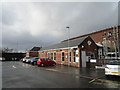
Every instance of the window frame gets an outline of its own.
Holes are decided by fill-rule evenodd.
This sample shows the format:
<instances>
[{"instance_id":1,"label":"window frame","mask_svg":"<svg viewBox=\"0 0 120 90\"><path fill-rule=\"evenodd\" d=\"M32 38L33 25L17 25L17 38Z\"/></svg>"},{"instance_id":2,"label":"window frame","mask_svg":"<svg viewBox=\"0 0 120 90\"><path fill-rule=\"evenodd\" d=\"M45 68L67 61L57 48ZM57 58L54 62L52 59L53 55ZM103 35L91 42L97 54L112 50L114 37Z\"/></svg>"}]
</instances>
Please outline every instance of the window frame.
<instances>
[{"instance_id":1,"label":"window frame","mask_svg":"<svg viewBox=\"0 0 120 90\"><path fill-rule=\"evenodd\" d=\"M56 60L56 52L54 52L54 60Z\"/></svg>"},{"instance_id":2,"label":"window frame","mask_svg":"<svg viewBox=\"0 0 120 90\"><path fill-rule=\"evenodd\" d=\"M65 61L65 52L61 52L61 60L63 62ZM63 53L64 53L64 54ZM64 56L63 55L64 55Z\"/></svg>"}]
</instances>

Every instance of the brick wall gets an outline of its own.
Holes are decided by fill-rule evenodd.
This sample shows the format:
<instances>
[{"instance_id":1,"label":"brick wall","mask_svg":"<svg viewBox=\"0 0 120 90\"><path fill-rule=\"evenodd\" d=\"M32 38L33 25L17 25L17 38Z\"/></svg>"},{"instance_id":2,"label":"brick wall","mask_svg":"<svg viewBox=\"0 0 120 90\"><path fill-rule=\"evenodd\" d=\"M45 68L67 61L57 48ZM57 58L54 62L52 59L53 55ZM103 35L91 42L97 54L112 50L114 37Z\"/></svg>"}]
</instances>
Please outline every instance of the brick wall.
<instances>
[{"instance_id":1,"label":"brick wall","mask_svg":"<svg viewBox=\"0 0 120 90\"><path fill-rule=\"evenodd\" d=\"M27 52L26 55L26 57L38 57L39 55L39 53L37 52Z\"/></svg>"},{"instance_id":2,"label":"brick wall","mask_svg":"<svg viewBox=\"0 0 120 90\"><path fill-rule=\"evenodd\" d=\"M82 49L80 50L86 51L86 55L89 56L92 54L90 53L94 53L95 54L95 58L99 57L98 56L98 50L97 52L98 48L97 45L95 43L92 39L88 38L78 47ZM88 45L88 41L91 41L91 45ZM81 47L84 46L83 48Z\"/></svg>"},{"instance_id":3,"label":"brick wall","mask_svg":"<svg viewBox=\"0 0 120 90\"><path fill-rule=\"evenodd\" d=\"M54 53L56 53L56 60L55 61L59 64L68 65L69 64L71 66L79 67L79 63L74 62L73 54L74 50L69 50L70 53L71 51L71 63L68 63L68 49L63 49L61 50L57 50L47 51L39 52L39 57L44 58L49 58L48 55L48 53L53 53L53 61L54 59ZM64 61L62 61L62 52L64 52ZM79 57L79 56L78 55L78 57Z\"/></svg>"},{"instance_id":4,"label":"brick wall","mask_svg":"<svg viewBox=\"0 0 120 90\"><path fill-rule=\"evenodd\" d=\"M112 36L114 32L115 34L116 28L112 29L114 28L109 28L107 29L95 32L88 34L87 34L80 36L72 38L69 40L73 40L78 38L90 36L95 42L96 43L104 44L102 43L106 41L104 39L103 41L103 36L107 35L106 36L109 34L110 31L112 34ZM107 38L108 45L106 45L112 49L109 51L114 51L115 47L114 49L114 41L113 43L114 39L115 38L109 38L108 40ZM120 33L120 26L119 28L119 33ZM119 38L120 38L120 34L119 34ZM66 41L68 40L63 40ZM117 45L118 47L118 44Z\"/></svg>"}]
</instances>

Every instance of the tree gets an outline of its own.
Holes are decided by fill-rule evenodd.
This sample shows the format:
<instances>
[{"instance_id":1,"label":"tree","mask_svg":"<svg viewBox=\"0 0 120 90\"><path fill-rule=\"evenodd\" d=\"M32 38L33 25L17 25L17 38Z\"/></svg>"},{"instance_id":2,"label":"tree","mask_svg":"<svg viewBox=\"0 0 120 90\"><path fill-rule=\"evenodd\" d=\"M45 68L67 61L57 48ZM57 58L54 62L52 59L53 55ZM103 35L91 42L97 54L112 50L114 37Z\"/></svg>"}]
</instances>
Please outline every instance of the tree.
<instances>
[{"instance_id":1,"label":"tree","mask_svg":"<svg viewBox=\"0 0 120 90\"><path fill-rule=\"evenodd\" d=\"M3 48L2 51L2 53L10 53L14 51L14 49L10 48L6 47L8 48Z\"/></svg>"}]
</instances>

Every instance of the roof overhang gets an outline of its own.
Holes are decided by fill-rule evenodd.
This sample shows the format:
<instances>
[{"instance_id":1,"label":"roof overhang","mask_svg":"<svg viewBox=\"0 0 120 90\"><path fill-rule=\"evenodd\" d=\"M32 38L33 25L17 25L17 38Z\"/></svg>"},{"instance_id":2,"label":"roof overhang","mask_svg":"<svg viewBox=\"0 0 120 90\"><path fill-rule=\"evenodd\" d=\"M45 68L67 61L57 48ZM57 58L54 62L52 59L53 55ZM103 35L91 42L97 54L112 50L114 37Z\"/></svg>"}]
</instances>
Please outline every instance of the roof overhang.
<instances>
[{"instance_id":1,"label":"roof overhang","mask_svg":"<svg viewBox=\"0 0 120 90\"><path fill-rule=\"evenodd\" d=\"M75 47L68 47L55 49L43 50L38 52L48 51L61 50L67 49L71 49L78 48L78 46L73 46Z\"/></svg>"}]
</instances>

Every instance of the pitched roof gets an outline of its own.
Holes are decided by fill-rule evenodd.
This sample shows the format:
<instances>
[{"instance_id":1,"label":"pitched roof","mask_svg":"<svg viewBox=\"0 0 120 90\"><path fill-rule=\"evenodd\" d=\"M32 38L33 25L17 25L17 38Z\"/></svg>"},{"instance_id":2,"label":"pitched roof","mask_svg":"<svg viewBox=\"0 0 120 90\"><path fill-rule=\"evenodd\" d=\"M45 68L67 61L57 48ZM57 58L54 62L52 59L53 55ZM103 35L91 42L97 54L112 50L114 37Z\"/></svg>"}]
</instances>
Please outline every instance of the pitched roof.
<instances>
[{"instance_id":1,"label":"pitched roof","mask_svg":"<svg viewBox=\"0 0 120 90\"><path fill-rule=\"evenodd\" d=\"M41 48L41 50L40 51L53 49L57 49L64 48L68 47L68 41L64 42L63 42L56 44L46 47ZM70 40L69 43L69 47L72 47L80 45L86 38L87 37L83 37L78 39L72 40Z\"/></svg>"},{"instance_id":2,"label":"pitched roof","mask_svg":"<svg viewBox=\"0 0 120 90\"><path fill-rule=\"evenodd\" d=\"M99 43L97 43L95 44L99 47L103 47L103 45Z\"/></svg>"},{"instance_id":3,"label":"pitched roof","mask_svg":"<svg viewBox=\"0 0 120 90\"><path fill-rule=\"evenodd\" d=\"M34 47L29 51L39 51L41 48L42 47Z\"/></svg>"}]
</instances>

